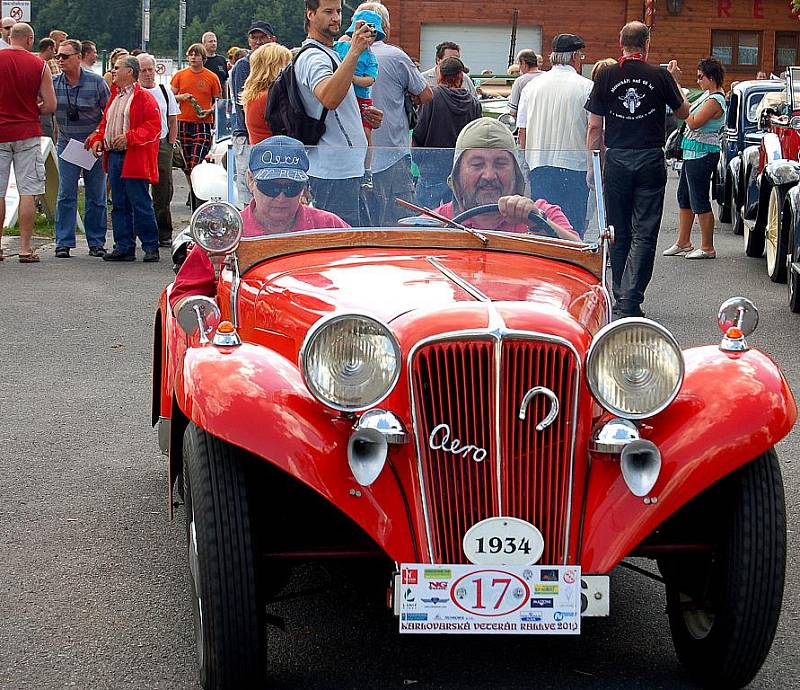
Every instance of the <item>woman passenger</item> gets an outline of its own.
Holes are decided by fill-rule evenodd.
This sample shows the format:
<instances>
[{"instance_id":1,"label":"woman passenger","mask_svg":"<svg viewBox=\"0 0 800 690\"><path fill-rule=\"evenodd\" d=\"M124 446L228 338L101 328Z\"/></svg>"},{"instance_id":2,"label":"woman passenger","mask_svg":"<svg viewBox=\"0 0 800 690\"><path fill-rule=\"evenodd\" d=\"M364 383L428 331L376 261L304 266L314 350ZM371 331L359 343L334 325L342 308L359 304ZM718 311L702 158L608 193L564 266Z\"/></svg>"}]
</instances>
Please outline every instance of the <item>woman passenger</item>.
<instances>
[{"instance_id":1,"label":"woman passenger","mask_svg":"<svg viewBox=\"0 0 800 690\"><path fill-rule=\"evenodd\" d=\"M256 144L272 135L269 125L266 121L265 114L267 101L270 88L284 67L290 63L292 59L291 51L284 46L276 43L269 43L256 49L250 56L250 73L245 82L240 97L240 103L244 108L246 128L248 129L250 146Z\"/></svg>"}]
</instances>

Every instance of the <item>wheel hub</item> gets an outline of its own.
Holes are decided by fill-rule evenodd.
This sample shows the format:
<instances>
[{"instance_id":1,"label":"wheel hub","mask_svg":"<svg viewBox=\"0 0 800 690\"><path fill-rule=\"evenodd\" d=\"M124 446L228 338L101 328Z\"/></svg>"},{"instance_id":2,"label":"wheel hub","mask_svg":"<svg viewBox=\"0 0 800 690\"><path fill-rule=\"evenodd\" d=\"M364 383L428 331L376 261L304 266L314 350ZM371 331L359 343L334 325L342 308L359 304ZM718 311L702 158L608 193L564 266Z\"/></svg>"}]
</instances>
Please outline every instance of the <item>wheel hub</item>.
<instances>
[{"instance_id":1,"label":"wheel hub","mask_svg":"<svg viewBox=\"0 0 800 690\"><path fill-rule=\"evenodd\" d=\"M680 596L681 609L683 617L687 630L694 639L701 640L706 638L710 633L714 623L715 615L711 612L703 608L688 595L681 593Z\"/></svg>"}]
</instances>

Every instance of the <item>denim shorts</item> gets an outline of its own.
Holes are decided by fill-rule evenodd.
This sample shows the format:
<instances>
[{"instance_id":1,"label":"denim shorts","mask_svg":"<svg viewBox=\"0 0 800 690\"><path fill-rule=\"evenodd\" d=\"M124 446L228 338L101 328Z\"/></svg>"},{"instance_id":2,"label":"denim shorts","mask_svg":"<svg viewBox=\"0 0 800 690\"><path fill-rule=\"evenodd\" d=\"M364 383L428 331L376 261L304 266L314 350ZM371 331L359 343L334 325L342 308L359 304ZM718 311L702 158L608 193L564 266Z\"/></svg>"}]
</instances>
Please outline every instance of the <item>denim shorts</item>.
<instances>
[{"instance_id":1,"label":"denim shorts","mask_svg":"<svg viewBox=\"0 0 800 690\"><path fill-rule=\"evenodd\" d=\"M713 173L718 163L720 154L716 152L707 154L701 158L685 160L682 165L677 192L677 201L680 209L691 209L694 214L702 214L712 212L710 200L710 186Z\"/></svg>"}]
</instances>

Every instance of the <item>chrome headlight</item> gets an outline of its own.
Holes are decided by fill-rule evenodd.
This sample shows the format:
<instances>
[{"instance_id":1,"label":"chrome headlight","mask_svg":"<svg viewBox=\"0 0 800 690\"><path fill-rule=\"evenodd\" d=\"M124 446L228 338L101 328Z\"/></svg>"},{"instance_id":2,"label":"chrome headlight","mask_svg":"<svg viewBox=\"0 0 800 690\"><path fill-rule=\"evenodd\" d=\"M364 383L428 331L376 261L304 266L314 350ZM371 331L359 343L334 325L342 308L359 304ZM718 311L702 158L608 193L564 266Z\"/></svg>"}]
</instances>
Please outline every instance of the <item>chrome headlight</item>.
<instances>
[{"instance_id":1,"label":"chrome headlight","mask_svg":"<svg viewBox=\"0 0 800 690\"><path fill-rule=\"evenodd\" d=\"M680 347L671 333L657 323L641 318L626 318L607 325L598 333L589 350L587 358L587 380L593 395L604 408L616 415L630 419L640 419L652 416L666 408L676 397L682 384L684 373L684 363Z\"/></svg>"},{"instance_id":2,"label":"chrome headlight","mask_svg":"<svg viewBox=\"0 0 800 690\"><path fill-rule=\"evenodd\" d=\"M341 411L353 412L369 408L383 400L393 389L398 379L401 366L401 353L396 340L387 327L373 318L359 314L344 314L322 319L309 331L300 353L300 367L306 384L312 394L325 405Z\"/></svg>"},{"instance_id":3,"label":"chrome headlight","mask_svg":"<svg viewBox=\"0 0 800 690\"><path fill-rule=\"evenodd\" d=\"M209 253L222 254L233 251L238 245L243 231L243 222L240 214L234 206L226 202L216 201L209 201L198 207L192 216L190 223L190 230L193 240Z\"/></svg>"}]
</instances>

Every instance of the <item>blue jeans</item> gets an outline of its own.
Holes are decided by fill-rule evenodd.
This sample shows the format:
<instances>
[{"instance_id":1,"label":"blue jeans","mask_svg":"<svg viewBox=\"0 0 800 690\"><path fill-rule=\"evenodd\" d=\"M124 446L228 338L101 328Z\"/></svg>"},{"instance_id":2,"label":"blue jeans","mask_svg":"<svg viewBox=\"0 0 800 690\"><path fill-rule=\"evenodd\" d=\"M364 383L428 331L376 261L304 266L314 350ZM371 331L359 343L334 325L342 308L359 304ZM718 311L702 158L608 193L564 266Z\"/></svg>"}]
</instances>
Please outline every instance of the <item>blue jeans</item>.
<instances>
[{"instance_id":1,"label":"blue jeans","mask_svg":"<svg viewBox=\"0 0 800 690\"><path fill-rule=\"evenodd\" d=\"M143 179L122 178L122 169L125 156L124 152L110 151L108 159L108 172L113 204L112 213L112 225L116 251L125 254L135 254L135 236L139 236L144 252L159 251L158 230L152 201L149 191L150 181Z\"/></svg>"},{"instance_id":2,"label":"blue jeans","mask_svg":"<svg viewBox=\"0 0 800 690\"><path fill-rule=\"evenodd\" d=\"M586 179L586 171L579 171L551 166L541 166L530 170L531 198L535 200L540 199L559 206L577 233L583 238L586 228L586 220L589 191Z\"/></svg>"},{"instance_id":3,"label":"blue jeans","mask_svg":"<svg viewBox=\"0 0 800 690\"><path fill-rule=\"evenodd\" d=\"M84 170L80 167L63 160L60 155L70 140L63 136L59 138L57 149L60 183L57 201L55 224L56 246L75 248L76 243L78 180L83 171L85 196L84 226L88 247L103 247L106 240L107 226L106 203L106 174L103 168L102 161L98 160L90 170Z\"/></svg>"}]
</instances>

